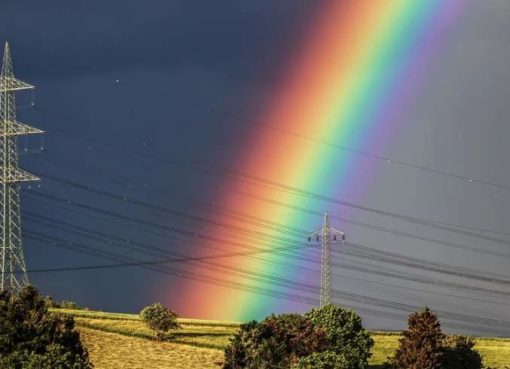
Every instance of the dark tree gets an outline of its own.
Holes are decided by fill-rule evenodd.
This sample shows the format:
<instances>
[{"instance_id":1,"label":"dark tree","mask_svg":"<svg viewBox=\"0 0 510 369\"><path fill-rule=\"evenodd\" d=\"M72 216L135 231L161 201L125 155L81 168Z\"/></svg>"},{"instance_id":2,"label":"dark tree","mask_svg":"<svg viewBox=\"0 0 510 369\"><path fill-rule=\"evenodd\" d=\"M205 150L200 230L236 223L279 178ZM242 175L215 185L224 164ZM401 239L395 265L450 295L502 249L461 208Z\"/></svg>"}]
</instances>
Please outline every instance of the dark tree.
<instances>
[{"instance_id":1,"label":"dark tree","mask_svg":"<svg viewBox=\"0 0 510 369\"><path fill-rule=\"evenodd\" d=\"M442 334L440 324L436 315L427 308L422 312L411 314L408 320L408 329L404 331L394 358L390 360L390 365L395 369L441 369L444 354L443 345L444 335Z\"/></svg>"},{"instance_id":2,"label":"dark tree","mask_svg":"<svg viewBox=\"0 0 510 369\"><path fill-rule=\"evenodd\" d=\"M475 343L472 339L464 336L450 336L445 339L444 344L444 352L442 369L455 369L459 368L466 369L479 369L483 368L481 355L474 349Z\"/></svg>"},{"instance_id":3,"label":"dark tree","mask_svg":"<svg viewBox=\"0 0 510 369\"><path fill-rule=\"evenodd\" d=\"M7 369L87 369L92 368L86 349L82 346L79 334L75 329L74 319L69 315L49 312L44 299L34 287L24 287L18 295L5 291L0 292L0 367Z\"/></svg>"}]
</instances>

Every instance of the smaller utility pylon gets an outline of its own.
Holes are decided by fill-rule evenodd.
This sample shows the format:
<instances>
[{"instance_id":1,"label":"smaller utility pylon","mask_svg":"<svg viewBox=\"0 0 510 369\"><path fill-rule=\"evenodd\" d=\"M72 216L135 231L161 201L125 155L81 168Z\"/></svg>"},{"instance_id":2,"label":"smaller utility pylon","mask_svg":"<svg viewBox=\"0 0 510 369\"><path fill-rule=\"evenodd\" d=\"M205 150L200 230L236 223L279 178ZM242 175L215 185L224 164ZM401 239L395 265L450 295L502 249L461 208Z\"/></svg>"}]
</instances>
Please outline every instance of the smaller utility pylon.
<instances>
[{"instance_id":1,"label":"smaller utility pylon","mask_svg":"<svg viewBox=\"0 0 510 369\"><path fill-rule=\"evenodd\" d=\"M309 243L313 241L321 243L321 280L320 303L320 308L331 303L330 297L331 293L331 245L339 241L344 242L345 240L345 233L341 231L331 227L328 213L324 212L323 224L321 229L309 235L308 239Z\"/></svg>"}]
</instances>

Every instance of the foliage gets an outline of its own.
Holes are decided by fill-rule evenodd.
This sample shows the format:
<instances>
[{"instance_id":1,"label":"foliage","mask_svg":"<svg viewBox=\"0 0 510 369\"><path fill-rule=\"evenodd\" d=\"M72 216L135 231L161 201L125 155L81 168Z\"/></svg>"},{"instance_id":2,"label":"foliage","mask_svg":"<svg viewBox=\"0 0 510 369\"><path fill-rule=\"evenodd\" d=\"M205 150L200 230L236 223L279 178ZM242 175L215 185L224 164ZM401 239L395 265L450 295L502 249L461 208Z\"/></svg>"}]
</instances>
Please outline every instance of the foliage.
<instances>
[{"instance_id":1,"label":"foliage","mask_svg":"<svg viewBox=\"0 0 510 369\"><path fill-rule=\"evenodd\" d=\"M50 296L43 297L47 307L50 308L61 308L61 305Z\"/></svg>"},{"instance_id":2,"label":"foliage","mask_svg":"<svg viewBox=\"0 0 510 369\"><path fill-rule=\"evenodd\" d=\"M225 350L225 360L224 369L236 369L240 368L281 369L288 368L301 357L307 356L313 352L326 350L330 343L324 331L315 328L310 320L299 314L283 314L277 316L273 314L259 323L254 321L241 326L239 331L231 341L231 345Z\"/></svg>"},{"instance_id":3,"label":"foliage","mask_svg":"<svg viewBox=\"0 0 510 369\"><path fill-rule=\"evenodd\" d=\"M255 335L255 331L258 325L257 321L253 321L241 325L238 333L231 339L231 343L225 350L225 363L223 367L225 369L235 369L246 368L250 353L250 345L254 345L253 339Z\"/></svg>"},{"instance_id":4,"label":"foliage","mask_svg":"<svg viewBox=\"0 0 510 369\"><path fill-rule=\"evenodd\" d=\"M260 323L252 322L241 326L240 330L234 337L225 351L225 360L224 369L237 369L241 368L254 369L288 369L293 365L298 368L306 368L314 363L320 363L325 368L363 369L368 367L369 350L373 346L373 342L367 332L361 327L361 319L352 311L330 305L319 309L313 310L306 315L294 314L271 315ZM326 352L322 355L310 355Z\"/></svg>"},{"instance_id":5,"label":"foliage","mask_svg":"<svg viewBox=\"0 0 510 369\"><path fill-rule=\"evenodd\" d=\"M79 333L74 330L75 324L74 320L71 316L64 314L55 314L48 312L44 298L40 296L37 290L32 287L24 287L18 295L14 295L7 291L0 292L0 367L7 369L85 369L92 368L86 349L81 345Z\"/></svg>"},{"instance_id":6,"label":"foliage","mask_svg":"<svg viewBox=\"0 0 510 369\"><path fill-rule=\"evenodd\" d=\"M177 314L171 310L165 307L159 303L155 303L144 308L140 313L140 318L150 329L154 331L156 339L159 340L163 337L165 333L172 329L176 329L181 328L177 321Z\"/></svg>"},{"instance_id":7,"label":"foliage","mask_svg":"<svg viewBox=\"0 0 510 369\"><path fill-rule=\"evenodd\" d=\"M481 355L475 350L474 351L475 342L470 338L462 336L450 336L445 339L443 348L444 352L442 369L455 369L459 368L466 369L479 369L483 368Z\"/></svg>"},{"instance_id":8,"label":"foliage","mask_svg":"<svg viewBox=\"0 0 510 369\"><path fill-rule=\"evenodd\" d=\"M412 314L409 318L409 329L403 332L403 338L399 340L400 347L397 349L395 357L391 359L387 366L396 369L412 369L416 368L425 369L480 369L484 368L481 355L474 349L475 343L473 339L463 336L444 336L441 331L440 324L436 316L427 308L423 312Z\"/></svg>"},{"instance_id":9,"label":"foliage","mask_svg":"<svg viewBox=\"0 0 510 369\"><path fill-rule=\"evenodd\" d=\"M440 324L436 316L427 308L422 312L411 314L408 320L408 329L403 332L403 337L399 341L399 345L394 358L390 360L390 365L395 369L412 369L416 368L425 369L440 369L442 364L443 354L442 344L444 337L441 331Z\"/></svg>"},{"instance_id":10,"label":"foliage","mask_svg":"<svg viewBox=\"0 0 510 369\"><path fill-rule=\"evenodd\" d=\"M292 365L292 369L353 369L355 366L350 365L347 360L344 356L340 355L333 351L325 351L318 353L313 353L310 355L299 360L298 363L293 366Z\"/></svg>"},{"instance_id":11,"label":"foliage","mask_svg":"<svg viewBox=\"0 0 510 369\"><path fill-rule=\"evenodd\" d=\"M81 307L75 302L73 301L64 300L58 305L60 305L59 307L64 309L81 310L86 310L85 308Z\"/></svg>"},{"instance_id":12,"label":"foliage","mask_svg":"<svg viewBox=\"0 0 510 369\"><path fill-rule=\"evenodd\" d=\"M363 369L368 367L368 360L371 355L370 351L373 347L374 343L368 331L363 328L361 318L352 310L333 305L327 305L318 309L313 309L306 315L314 324L317 327L325 330L331 343L331 350L344 357L352 369Z\"/></svg>"}]
</instances>

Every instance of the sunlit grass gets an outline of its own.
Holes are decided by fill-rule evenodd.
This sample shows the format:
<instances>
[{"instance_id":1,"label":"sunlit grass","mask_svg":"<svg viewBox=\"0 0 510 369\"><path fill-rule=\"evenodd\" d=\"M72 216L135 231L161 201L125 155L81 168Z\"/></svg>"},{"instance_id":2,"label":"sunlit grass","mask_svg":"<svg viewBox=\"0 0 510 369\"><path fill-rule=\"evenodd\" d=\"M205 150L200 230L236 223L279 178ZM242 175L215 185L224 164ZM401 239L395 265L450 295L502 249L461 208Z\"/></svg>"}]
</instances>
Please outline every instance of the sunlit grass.
<instances>
[{"instance_id":1,"label":"sunlit grass","mask_svg":"<svg viewBox=\"0 0 510 369\"><path fill-rule=\"evenodd\" d=\"M222 350L229 342L229 338L236 332L237 327L214 325L207 326L202 323L199 325L181 322L182 329L170 331L162 339L176 343L183 343L200 347L211 348ZM141 320L124 320L116 319L110 320L102 318L100 319L94 319L79 317L75 317L78 326L101 330L104 331L143 338L152 338L153 334Z\"/></svg>"},{"instance_id":2,"label":"sunlit grass","mask_svg":"<svg viewBox=\"0 0 510 369\"><path fill-rule=\"evenodd\" d=\"M120 320L141 320L138 314L115 313L98 311L88 310L60 309L51 308L50 311L55 311L67 313L77 317L97 319ZM230 321L209 320L195 319L189 319L179 318L178 321L182 324L213 326L233 327L237 327L242 323Z\"/></svg>"},{"instance_id":3,"label":"sunlit grass","mask_svg":"<svg viewBox=\"0 0 510 369\"><path fill-rule=\"evenodd\" d=\"M84 343L88 350L95 369L143 369L147 368L156 369L192 369L196 368L205 369L218 369L223 356L221 351L165 342L158 342L140 338L110 333L98 330L81 327L80 332Z\"/></svg>"}]
</instances>

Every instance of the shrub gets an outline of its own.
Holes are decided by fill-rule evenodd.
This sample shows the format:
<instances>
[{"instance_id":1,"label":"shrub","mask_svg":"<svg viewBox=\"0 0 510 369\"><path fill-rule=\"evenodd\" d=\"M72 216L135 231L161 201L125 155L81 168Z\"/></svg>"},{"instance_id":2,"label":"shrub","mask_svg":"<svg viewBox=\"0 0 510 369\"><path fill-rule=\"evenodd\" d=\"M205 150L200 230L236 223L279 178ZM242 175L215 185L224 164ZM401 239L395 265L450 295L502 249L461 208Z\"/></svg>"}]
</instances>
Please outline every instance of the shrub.
<instances>
[{"instance_id":1,"label":"shrub","mask_svg":"<svg viewBox=\"0 0 510 369\"><path fill-rule=\"evenodd\" d=\"M140 318L154 333L155 338L159 340L163 337L165 333L172 329L176 329L180 328L180 327L177 321L177 314L171 310L165 307L159 303L155 303L151 305L144 308L140 313Z\"/></svg>"},{"instance_id":2,"label":"shrub","mask_svg":"<svg viewBox=\"0 0 510 369\"><path fill-rule=\"evenodd\" d=\"M313 322L315 326L325 330L331 343L331 350L344 357L347 361L352 369L363 369L368 367L368 360L371 355L370 351L375 342L371 339L369 332L363 328L361 319L354 311L339 306L331 305L327 305L321 308L312 310L305 315Z\"/></svg>"},{"instance_id":3,"label":"shrub","mask_svg":"<svg viewBox=\"0 0 510 369\"><path fill-rule=\"evenodd\" d=\"M441 331L440 324L436 316L427 308L422 312L411 314L408 320L408 329L403 332L403 337L399 341L399 346L393 359L390 359L390 366L396 369L412 369L416 368L425 369L437 369L441 368L444 353L442 344L444 337Z\"/></svg>"},{"instance_id":4,"label":"shrub","mask_svg":"<svg viewBox=\"0 0 510 369\"><path fill-rule=\"evenodd\" d=\"M332 351L325 351L318 353L314 353L310 355L299 360L299 361L296 365L292 366L292 369L350 369L355 368L351 365L350 365L345 357L336 353Z\"/></svg>"},{"instance_id":5,"label":"shrub","mask_svg":"<svg viewBox=\"0 0 510 369\"><path fill-rule=\"evenodd\" d=\"M479 369L483 368L482 359L479 353L474 349L475 343L472 339L464 336L448 336L444 342L444 354L442 362L442 369L455 369L459 368L466 369Z\"/></svg>"},{"instance_id":6,"label":"shrub","mask_svg":"<svg viewBox=\"0 0 510 369\"><path fill-rule=\"evenodd\" d=\"M325 368L364 369L373 343L368 334L361 326L361 319L353 312L339 307L329 306L320 309L316 309L305 315L293 314L272 315L260 322L251 322L242 326L225 351L225 358L224 369L238 369L242 368L253 369L282 369L315 367L316 363L320 363ZM322 356L317 354L325 352Z\"/></svg>"},{"instance_id":7,"label":"shrub","mask_svg":"<svg viewBox=\"0 0 510 369\"><path fill-rule=\"evenodd\" d=\"M54 314L48 311L45 301L34 287L24 287L19 294L15 295L8 291L0 292L0 367L7 369L87 369L92 368L86 349L81 345L79 333L74 330L75 324L74 320L71 316L60 313Z\"/></svg>"}]
</instances>

